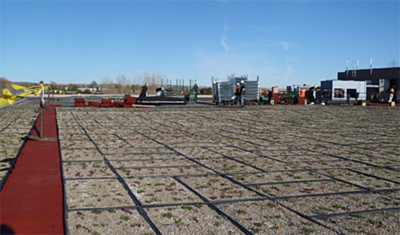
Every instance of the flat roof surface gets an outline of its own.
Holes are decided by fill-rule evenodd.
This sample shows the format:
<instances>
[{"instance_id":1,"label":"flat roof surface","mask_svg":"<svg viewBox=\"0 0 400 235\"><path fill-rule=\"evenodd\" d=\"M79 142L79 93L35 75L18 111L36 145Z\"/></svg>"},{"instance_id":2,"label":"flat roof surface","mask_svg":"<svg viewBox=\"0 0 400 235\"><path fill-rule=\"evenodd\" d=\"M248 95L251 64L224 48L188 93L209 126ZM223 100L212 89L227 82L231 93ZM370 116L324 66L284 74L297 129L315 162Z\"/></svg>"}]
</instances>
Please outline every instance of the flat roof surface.
<instances>
[{"instance_id":1,"label":"flat roof surface","mask_svg":"<svg viewBox=\"0 0 400 235\"><path fill-rule=\"evenodd\" d=\"M281 234L287 233L302 234L374 233L391 234L399 231L400 201L400 162L399 107L329 106L276 106L249 106L240 109L226 108L165 108L161 109L81 108L67 107L57 108L57 120L65 196L65 227L70 234L87 233L190 234L228 233Z\"/></svg>"}]
</instances>

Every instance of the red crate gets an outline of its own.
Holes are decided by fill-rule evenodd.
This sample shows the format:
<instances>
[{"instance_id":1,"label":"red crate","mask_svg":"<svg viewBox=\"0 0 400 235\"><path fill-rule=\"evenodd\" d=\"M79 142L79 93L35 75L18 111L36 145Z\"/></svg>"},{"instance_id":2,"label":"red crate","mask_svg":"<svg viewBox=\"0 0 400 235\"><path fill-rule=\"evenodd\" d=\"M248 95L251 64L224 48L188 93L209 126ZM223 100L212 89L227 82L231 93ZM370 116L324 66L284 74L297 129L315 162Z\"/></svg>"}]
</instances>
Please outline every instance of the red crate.
<instances>
[{"instance_id":1,"label":"red crate","mask_svg":"<svg viewBox=\"0 0 400 235\"><path fill-rule=\"evenodd\" d=\"M125 96L125 98L124 103L127 104L135 104L136 102L136 98L131 96Z\"/></svg>"},{"instance_id":2,"label":"red crate","mask_svg":"<svg viewBox=\"0 0 400 235\"><path fill-rule=\"evenodd\" d=\"M97 102L89 102L88 108L89 107L99 107L101 103Z\"/></svg>"},{"instance_id":3,"label":"red crate","mask_svg":"<svg viewBox=\"0 0 400 235\"><path fill-rule=\"evenodd\" d=\"M77 107L86 107L86 104L84 103L75 103L73 104Z\"/></svg>"},{"instance_id":4,"label":"red crate","mask_svg":"<svg viewBox=\"0 0 400 235\"><path fill-rule=\"evenodd\" d=\"M123 107L123 102L118 101L114 101L112 104L112 107Z\"/></svg>"}]
</instances>

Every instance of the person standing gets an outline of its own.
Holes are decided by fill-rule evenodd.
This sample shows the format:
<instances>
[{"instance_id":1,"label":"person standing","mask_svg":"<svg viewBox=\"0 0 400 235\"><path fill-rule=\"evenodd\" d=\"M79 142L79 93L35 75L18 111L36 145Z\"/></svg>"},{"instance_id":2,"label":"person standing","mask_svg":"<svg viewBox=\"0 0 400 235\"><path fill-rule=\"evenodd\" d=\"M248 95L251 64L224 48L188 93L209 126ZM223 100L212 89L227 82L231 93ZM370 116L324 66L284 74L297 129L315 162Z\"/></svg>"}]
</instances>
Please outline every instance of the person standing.
<instances>
[{"instance_id":1,"label":"person standing","mask_svg":"<svg viewBox=\"0 0 400 235\"><path fill-rule=\"evenodd\" d=\"M145 98L147 95L148 85L150 84L146 83L142 88L141 92L139 96L139 99Z\"/></svg>"},{"instance_id":2,"label":"person standing","mask_svg":"<svg viewBox=\"0 0 400 235\"><path fill-rule=\"evenodd\" d=\"M197 81L196 81L192 89L193 89L194 101L196 104L197 102L197 96L199 92L199 89Z\"/></svg>"},{"instance_id":3,"label":"person standing","mask_svg":"<svg viewBox=\"0 0 400 235\"><path fill-rule=\"evenodd\" d=\"M43 81L40 81L40 90L41 88L40 95L40 106L43 110L45 103L44 97L45 89Z\"/></svg>"},{"instance_id":4,"label":"person standing","mask_svg":"<svg viewBox=\"0 0 400 235\"><path fill-rule=\"evenodd\" d=\"M388 103L391 103L394 97L395 91L394 87L392 87L389 91L389 98Z\"/></svg>"},{"instance_id":5,"label":"person standing","mask_svg":"<svg viewBox=\"0 0 400 235\"><path fill-rule=\"evenodd\" d=\"M243 80L242 79L241 84L239 90L239 95L240 99L241 107L244 107L245 103L245 96L244 98L245 92L245 85Z\"/></svg>"},{"instance_id":6,"label":"person standing","mask_svg":"<svg viewBox=\"0 0 400 235\"><path fill-rule=\"evenodd\" d=\"M239 98L240 94L239 92L240 88L240 84L238 83L237 82L234 92L235 98L234 103L238 105L236 106L239 106Z\"/></svg>"}]
</instances>

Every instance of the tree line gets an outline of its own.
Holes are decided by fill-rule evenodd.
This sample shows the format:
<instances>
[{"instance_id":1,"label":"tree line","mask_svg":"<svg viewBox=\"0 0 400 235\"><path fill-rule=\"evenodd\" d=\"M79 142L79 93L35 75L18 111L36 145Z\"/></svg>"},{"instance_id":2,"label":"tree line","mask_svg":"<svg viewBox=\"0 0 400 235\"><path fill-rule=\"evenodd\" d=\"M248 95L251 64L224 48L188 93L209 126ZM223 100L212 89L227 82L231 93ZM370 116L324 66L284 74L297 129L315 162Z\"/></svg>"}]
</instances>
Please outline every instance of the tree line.
<instances>
[{"instance_id":1,"label":"tree line","mask_svg":"<svg viewBox=\"0 0 400 235\"><path fill-rule=\"evenodd\" d=\"M45 84L50 86L50 90L55 91L61 91L67 93L74 93L91 94L95 93L114 94L139 94L143 85L147 83L149 84L148 90L150 94L155 94L155 89L163 86L165 90L167 87L167 79L169 84L171 84L171 80L166 77L166 76L159 73L142 73L129 80L125 75L118 76L115 80L109 77L105 77L102 79L100 84L93 80L90 84L58 84L52 80L48 84L45 80ZM0 78L0 89L9 88L10 90L11 82L4 78ZM200 94L207 95L212 94L212 87L203 87L199 89ZM27 87L34 85L39 85L39 80L37 83L27 82L13 82L19 85ZM189 84L185 84L184 93L188 94L190 89ZM175 85L175 81L172 81L172 84Z\"/></svg>"}]
</instances>

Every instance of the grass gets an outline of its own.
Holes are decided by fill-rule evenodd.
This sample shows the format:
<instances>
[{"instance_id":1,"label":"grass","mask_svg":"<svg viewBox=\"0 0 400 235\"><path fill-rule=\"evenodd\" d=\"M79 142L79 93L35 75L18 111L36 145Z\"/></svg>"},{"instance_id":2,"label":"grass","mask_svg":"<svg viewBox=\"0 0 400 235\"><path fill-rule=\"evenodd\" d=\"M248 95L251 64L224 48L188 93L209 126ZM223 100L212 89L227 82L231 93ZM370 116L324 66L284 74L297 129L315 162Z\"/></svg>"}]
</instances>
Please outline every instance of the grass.
<instances>
[{"instance_id":1,"label":"grass","mask_svg":"<svg viewBox=\"0 0 400 235\"><path fill-rule=\"evenodd\" d=\"M172 218L173 217L172 213L165 213L161 215L163 216L162 217L168 218Z\"/></svg>"},{"instance_id":2,"label":"grass","mask_svg":"<svg viewBox=\"0 0 400 235\"><path fill-rule=\"evenodd\" d=\"M192 206L184 205L180 207L183 209L190 210L194 209L193 208Z\"/></svg>"},{"instance_id":3,"label":"grass","mask_svg":"<svg viewBox=\"0 0 400 235\"><path fill-rule=\"evenodd\" d=\"M243 214L243 215L247 214L247 211L245 210L239 209L237 212L237 214Z\"/></svg>"},{"instance_id":4,"label":"grass","mask_svg":"<svg viewBox=\"0 0 400 235\"><path fill-rule=\"evenodd\" d=\"M362 219L367 218L363 215L360 215L357 214L353 215L350 216L358 218Z\"/></svg>"},{"instance_id":5,"label":"grass","mask_svg":"<svg viewBox=\"0 0 400 235\"><path fill-rule=\"evenodd\" d=\"M97 214L101 214L102 212L102 210L98 209L94 209L96 210L91 211L92 213Z\"/></svg>"}]
</instances>

